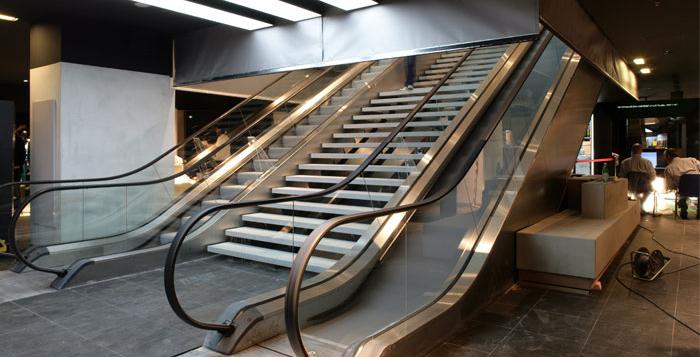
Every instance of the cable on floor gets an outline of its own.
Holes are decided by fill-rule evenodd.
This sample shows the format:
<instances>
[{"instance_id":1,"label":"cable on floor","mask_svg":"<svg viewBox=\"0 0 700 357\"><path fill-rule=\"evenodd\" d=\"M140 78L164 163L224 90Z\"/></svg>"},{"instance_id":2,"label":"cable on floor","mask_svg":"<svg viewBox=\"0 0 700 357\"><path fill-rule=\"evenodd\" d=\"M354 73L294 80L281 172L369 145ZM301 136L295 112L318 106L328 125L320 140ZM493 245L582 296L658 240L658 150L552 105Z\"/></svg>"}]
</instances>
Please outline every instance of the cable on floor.
<instances>
[{"instance_id":1,"label":"cable on floor","mask_svg":"<svg viewBox=\"0 0 700 357\"><path fill-rule=\"evenodd\" d=\"M656 239L655 235L655 231L651 229L640 224L639 223L639 227L647 231L651 234L651 239L657 244L665 250L672 253L700 260L700 257L672 250L663 245L663 244Z\"/></svg>"},{"instance_id":2,"label":"cable on floor","mask_svg":"<svg viewBox=\"0 0 700 357\"><path fill-rule=\"evenodd\" d=\"M633 263L629 262L623 264L618 267L615 276L618 283L629 291L640 297L648 302L665 314L674 320L687 328L699 336L700 332L679 319L674 315L664 309L659 305L638 291L624 283L620 278L620 273L623 267ZM655 231L640 224L639 227L647 231L651 234L651 239L663 249L671 253L681 255L700 260L700 257L695 256L681 252L675 251L668 248L656 239L655 235ZM664 275L675 273L698 266L700 263L699 263L668 272L664 273Z\"/></svg>"},{"instance_id":3,"label":"cable on floor","mask_svg":"<svg viewBox=\"0 0 700 357\"><path fill-rule=\"evenodd\" d=\"M665 314L680 324L684 326L696 334L700 336L700 331L696 330L681 320L641 293L626 284L621 280L619 275L623 267L632 264L630 261L619 266L615 276L618 283L631 292L635 294L648 302Z\"/></svg>"}]
</instances>

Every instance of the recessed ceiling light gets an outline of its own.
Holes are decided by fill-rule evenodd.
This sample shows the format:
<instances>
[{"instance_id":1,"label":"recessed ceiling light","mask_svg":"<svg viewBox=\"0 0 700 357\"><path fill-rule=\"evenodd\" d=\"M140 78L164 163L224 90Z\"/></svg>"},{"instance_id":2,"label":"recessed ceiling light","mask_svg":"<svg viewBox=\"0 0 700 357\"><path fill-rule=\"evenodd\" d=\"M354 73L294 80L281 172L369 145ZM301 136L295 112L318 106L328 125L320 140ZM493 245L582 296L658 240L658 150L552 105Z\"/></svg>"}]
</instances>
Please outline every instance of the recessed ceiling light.
<instances>
[{"instance_id":1,"label":"recessed ceiling light","mask_svg":"<svg viewBox=\"0 0 700 357\"><path fill-rule=\"evenodd\" d=\"M645 59L640 57L639 58L635 58L633 59L633 63L637 65L644 65L645 63Z\"/></svg>"},{"instance_id":2,"label":"recessed ceiling light","mask_svg":"<svg viewBox=\"0 0 700 357\"><path fill-rule=\"evenodd\" d=\"M649 74L651 73L651 69L646 67L640 69L640 73L645 74Z\"/></svg>"},{"instance_id":3,"label":"recessed ceiling light","mask_svg":"<svg viewBox=\"0 0 700 357\"><path fill-rule=\"evenodd\" d=\"M248 8L292 21L299 21L321 16L320 14L302 8L279 0L268 0L264 1L258 0L225 0L225 1Z\"/></svg>"},{"instance_id":4,"label":"recessed ceiling light","mask_svg":"<svg viewBox=\"0 0 700 357\"><path fill-rule=\"evenodd\" d=\"M19 20L18 19L17 17L9 16L11 15L0 14L0 20L15 22Z\"/></svg>"},{"instance_id":5,"label":"recessed ceiling light","mask_svg":"<svg viewBox=\"0 0 700 357\"><path fill-rule=\"evenodd\" d=\"M343 10L348 11L365 7L377 5L377 1L367 0L319 0L328 4L339 8Z\"/></svg>"},{"instance_id":6,"label":"recessed ceiling light","mask_svg":"<svg viewBox=\"0 0 700 357\"><path fill-rule=\"evenodd\" d=\"M272 26L271 24L267 23L243 16L224 11L185 0L132 0L137 2L165 9L171 11L196 17L248 30L255 30Z\"/></svg>"}]
</instances>

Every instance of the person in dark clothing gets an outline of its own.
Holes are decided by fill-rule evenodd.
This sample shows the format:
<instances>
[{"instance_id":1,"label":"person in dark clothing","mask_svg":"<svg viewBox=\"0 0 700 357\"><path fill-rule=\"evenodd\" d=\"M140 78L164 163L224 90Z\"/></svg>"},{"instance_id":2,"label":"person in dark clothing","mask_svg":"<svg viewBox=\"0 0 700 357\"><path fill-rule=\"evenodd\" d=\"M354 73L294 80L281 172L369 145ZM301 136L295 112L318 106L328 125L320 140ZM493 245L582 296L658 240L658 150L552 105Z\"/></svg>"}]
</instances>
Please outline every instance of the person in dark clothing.
<instances>
[{"instance_id":1,"label":"person in dark clothing","mask_svg":"<svg viewBox=\"0 0 700 357\"><path fill-rule=\"evenodd\" d=\"M414 87L416 76L416 56L407 56L405 59L406 78L405 83L403 90L410 90L414 89Z\"/></svg>"}]
</instances>

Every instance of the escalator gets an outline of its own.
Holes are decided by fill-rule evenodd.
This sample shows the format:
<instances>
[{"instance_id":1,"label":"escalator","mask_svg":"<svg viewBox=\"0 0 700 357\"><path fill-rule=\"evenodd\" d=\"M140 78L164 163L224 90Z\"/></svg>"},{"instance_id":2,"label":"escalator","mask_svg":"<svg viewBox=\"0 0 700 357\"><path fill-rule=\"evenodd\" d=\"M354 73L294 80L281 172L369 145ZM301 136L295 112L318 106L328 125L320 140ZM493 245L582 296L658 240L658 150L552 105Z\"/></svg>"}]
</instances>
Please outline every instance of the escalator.
<instances>
[{"instance_id":1,"label":"escalator","mask_svg":"<svg viewBox=\"0 0 700 357\"><path fill-rule=\"evenodd\" d=\"M18 205L8 237L20 261L17 271L27 267L59 275L52 285L58 289L80 281L107 278L155 268L160 265L174 232L191 213L208 206L232 200L261 174L268 170L306 135L344 105L348 99L367 90L365 83L379 79L396 66L395 61L387 60L292 72L285 74L176 146L140 168L116 176L94 179L33 182L31 196ZM201 145L201 138L211 137L214 129L237 125L223 145ZM20 212L31 203L32 218L20 220ZM186 162L178 171L173 164L176 154L184 156ZM217 152L233 151L229 157L220 162Z\"/></svg>"},{"instance_id":2,"label":"escalator","mask_svg":"<svg viewBox=\"0 0 700 357\"><path fill-rule=\"evenodd\" d=\"M486 109L529 48L529 42L419 56L419 79L414 90L400 90L404 76L381 82L337 117L326 121L316 134L308 137L295 153L268 175L264 175L233 202L204 209L182 226L170 247L165 270L166 294L177 315L193 326L218 331L208 337L207 346L231 353L283 332L282 289L241 301L233 301L216 323L209 322L195 311L185 311L190 304L185 297L181 302L176 290L185 291L193 282L177 276L177 262L180 249L187 251L187 242L208 235L229 236L228 242L207 246L207 252L231 257L235 260L219 262L252 272L260 263L288 268L292 264L297 247L304 244L306 235L330 218L358 212L368 213L419 198L434 182L436 170L447 157L454 153L454 138L462 137ZM397 227L393 219L364 220L325 235L307 273L315 305L325 311L351 296L392 242L391 232ZM249 287L231 285L227 277L227 287L241 292ZM373 237L380 237L381 241L371 244Z\"/></svg>"},{"instance_id":3,"label":"escalator","mask_svg":"<svg viewBox=\"0 0 700 357\"><path fill-rule=\"evenodd\" d=\"M488 298L488 285L493 270L513 268L507 253L515 242L503 237L506 230L525 224L522 215L543 216L558 208L563 192L561 184L572 170L578 148L568 143L580 143L603 80L565 44L545 31L536 42L440 55L448 69L437 82L426 83L427 93L413 108L400 107L404 96L376 94L366 112L372 112L372 104L394 106L379 113L373 125L364 127L336 126L337 131L326 137L352 139L341 143L320 141L323 148L343 149L333 156L310 156L314 159L336 160L330 164L320 163L310 167L297 163L297 170L316 169L320 178L340 170L351 174L332 179L326 186L285 187L283 192L300 196L274 199L260 194L249 197L259 202L231 203L204 210L178 232L169 254L165 271L166 294L176 314L191 325L212 331L205 341L204 348L227 354L257 348L285 355L413 355L424 353L456 328L467 314ZM233 302L214 323L195 319L178 299L176 268L178 250L197 220L222 211L237 217L238 227L222 227L233 241L209 247L210 252L234 256L236 265L252 261L291 267L287 288ZM469 60L500 52L500 60L490 63L489 73L474 80L477 85L464 102L446 104L444 88L473 75ZM458 112L448 118L449 125L432 123L431 134L420 133L420 139L407 141L402 133L423 131L419 113L444 110L451 105ZM275 183L284 181L294 170L289 168L278 173ZM434 134L437 139L424 151L421 146ZM395 130L375 136L384 140L370 140L387 126ZM362 134L340 135L351 129L364 129ZM280 189L272 183L264 188L273 192ZM301 151L308 156L314 152L311 148ZM328 165L354 165L334 169ZM391 117L402 109L409 111ZM252 232L266 238L254 238ZM394 124L390 120L404 118Z\"/></svg>"}]
</instances>

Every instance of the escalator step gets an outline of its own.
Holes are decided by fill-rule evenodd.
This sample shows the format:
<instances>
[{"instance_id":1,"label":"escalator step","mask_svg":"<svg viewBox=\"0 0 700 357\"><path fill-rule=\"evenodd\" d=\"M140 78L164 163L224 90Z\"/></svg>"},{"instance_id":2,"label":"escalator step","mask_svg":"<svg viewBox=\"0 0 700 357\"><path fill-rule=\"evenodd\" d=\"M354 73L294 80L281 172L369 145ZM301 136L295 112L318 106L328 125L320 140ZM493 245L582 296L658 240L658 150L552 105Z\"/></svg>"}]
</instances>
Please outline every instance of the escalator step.
<instances>
[{"instance_id":1,"label":"escalator step","mask_svg":"<svg viewBox=\"0 0 700 357\"><path fill-rule=\"evenodd\" d=\"M341 182L346 177L338 176L305 175L290 175L285 177L285 180L289 182L318 183L333 184ZM351 184L355 185L382 186L398 187L402 185L405 179L374 178L357 178L351 181Z\"/></svg>"},{"instance_id":2,"label":"escalator step","mask_svg":"<svg viewBox=\"0 0 700 357\"><path fill-rule=\"evenodd\" d=\"M212 253L220 254L244 259L251 260L284 267L291 267L295 254L288 252L229 242L208 246L207 250ZM336 261L332 259L313 256L310 260L307 271L318 273L322 272L334 265Z\"/></svg>"},{"instance_id":3,"label":"escalator step","mask_svg":"<svg viewBox=\"0 0 700 357\"><path fill-rule=\"evenodd\" d=\"M298 164L299 170L330 171L353 171L360 165L342 164ZM380 172L399 173L397 172L407 173L416 172L416 166L381 165L370 165L363 171L368 172Z\"/></svg>"},{"instance_id":4,"label":"escalator step","mask_svg":"<svg viewBox=\"0 0 700 357\"><path fill-rule=\"evenodd\" d=\"M303 244L307 237L307 235L283 232L272 231L268 230L249 227L237 227L225 231L226 236L236 238L245 239L268 243L288 246L299 247ZM323 238L316 249L320 251L342 254L346 254L351 250L355 243L354 242L330 238Z\"/></svg>"},{"instance_id":5,"label":"escalator step","mask_svg":"<svg viewBox=\"0 0 700 357\"><path fill-rule=\"evenodd\" d=\"M306 229L314 229L327 221L327 220L298 216L264 213L253 213L242 215L241 218L244 222L250 222L273 225L287 227L294 227ZM349 223L337 227L332 230L334 232L347 234L360 235L367 231L369 225L361 223Z\"/></svg>"},{"instance_id":6,"label":"escalator step","mask_svg":"<svg viewBox=\"0 0 700 357\"><path fill-rule=\"evenodd\" d=\"M259 207L287 210L292 211L300 211L341 215L346 215L358 213L363 213L376 210L370 207L346 205L333 204L299 201L290 201L285 202L263 205Z\"/></svg>"},{"instance_id":7,"label":"escalator step","mask_svg":"<svg viewBox=\"0 0 700 357\"><path fill-rule=\"evenodd\" d=\"M393 193L376 192L355 190L338 190L324 197L329 197L343 199L363 200L387 202L393 197ZM321 189L313 188L291 187L278 187L272 189L272 194L287 195L302 195L314 193L323 190Z\"/></svg>"}]
</instances>

